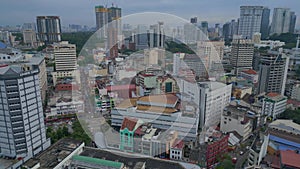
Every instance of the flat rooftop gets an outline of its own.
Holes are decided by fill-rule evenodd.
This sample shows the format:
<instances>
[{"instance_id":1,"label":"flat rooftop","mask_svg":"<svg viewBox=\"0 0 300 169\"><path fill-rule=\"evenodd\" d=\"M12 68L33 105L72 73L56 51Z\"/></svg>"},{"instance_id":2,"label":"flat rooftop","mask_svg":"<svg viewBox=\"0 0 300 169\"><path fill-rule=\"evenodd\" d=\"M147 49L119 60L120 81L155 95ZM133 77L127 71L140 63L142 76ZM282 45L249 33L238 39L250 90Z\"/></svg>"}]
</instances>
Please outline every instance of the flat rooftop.
<instances>
[{"instance_id":1,"label":"flat rooftop","mask_svg":"<svg viewBox=\"0 0 300 169\"><path fill-rule=\"evenodd\" d=\"M40 168L45 169L52 169L55 167L64 159L80 146L82 143L83 142L79 141L69 138L64 138L55 143L42 153L36 157L33 158L27 161L23 166L26 166L30 168L34 167L35 165L39 163L40 164Z\"/></svg>"},{"instance_id":2,"label":"flat rooftop","mask_svg":"<svg viewBox=\"0 0 300 169\"><path fill-rule=\"evenodd\" d=\"M140 162L145 163L146 169L160 169L164 168L169 169L184 169L184 167L178 163L170 161L158 159L150 158L143 158L131 156L126 154L126 156L111 152L99 149L98 149L86 147L80 155L81 156L83 156L95 158L109 160L109 161L113 161L125 164L125 166L130 167L128 168L133 169L136 165L142 163Z\"/></svg>"},{"instance_id":3,"label":"flat rooftop","mask_svg":"<svg viewBox=\"0 0 300 169\"><path fill-rule=\"evenodd\" d=\"M287 132L288 133L292 133L296 135L300 135L300 125L299 125L295 123L291 120L287 120L279 119L277 120L276 120L269 124L269 128L275 129Z\"/></svg>"}]
</instances>

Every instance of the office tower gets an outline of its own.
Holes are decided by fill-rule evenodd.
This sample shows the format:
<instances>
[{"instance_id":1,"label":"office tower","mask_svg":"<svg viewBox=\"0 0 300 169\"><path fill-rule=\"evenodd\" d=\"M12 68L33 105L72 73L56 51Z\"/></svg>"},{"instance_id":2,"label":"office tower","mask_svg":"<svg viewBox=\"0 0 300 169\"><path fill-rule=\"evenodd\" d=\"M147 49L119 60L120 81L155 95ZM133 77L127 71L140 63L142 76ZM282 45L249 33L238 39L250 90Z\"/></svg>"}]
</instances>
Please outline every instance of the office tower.
<instances>
[{"instance_id":1,"label":"office tower","mask_svg":"<svg viewBox=\"0 0 300 169\"><path fill-rule=\"evenodd\" d=\"M118 32L117 28L109 26L107 32L108 30L107 48L109 52L109 57L112 58L116 58L118 55Z\"/></svg>"},{"instance_id":2,"label":"office tower","mask_svg":"<svg viewBox=\"0 0 300 169\"><path fill-rule=\"evenodd\" d=\"M194 17L190 19L190 23L195 24L197 24L197 17Z\"/></svg>"},{"instance_id":3,"label":"office tower","mask_svg":"<svg viewBox=\"0 0 300 169\"><path fill-rule=\"evenodd\" d=\"M114 25L112 25L116 30L117 28L118 34L121 33L121 8L116 7L112 6L113 7L108 8L108 23L114 22L112 24Z\"/></svg>"},{"instance_id":4,"label":"office tower","mask_svg":"<svg viewBox=\"0 0 300 169\"><path fill-rule=\"evenodd\" d=\"M269 28L270 20L269 22L270 14L270 9L265 7L264 7L262 15L261 25L260 34L261 32L261 37L262 39L266 39L268 37L269 33Z\"/></svg>"},{"instance_id":5,"label":"office tower","mask_svg":"<svg viewBox=\"0 0 300 169\"><path fill-rule=\"evenodd\" d=\"M199 55L193 54L185 54L184 58L183 56L183 61L184 65L187 65L187 69L188 68L194 71L195 75L199 77L203 77L204 78L208 76L207 73L207 67L205 65L206 62L202 60L203 59L198 56Z\"/></svg>"},{"instance_id":6,"label":"office tower","mask_svg":"<svg viewBox=\"0 0 300 169\"><path fill-rule=\"evenodd\" d=\"M208 22L206 21L202 21L201 24L201 29L206 36L208 33Z\"/></svg>"},{"instance_id":7,"label":"office tower","mask_svg":"<svg viewBox=\"0 0 300 169\"><path fill-rule=\"evenodd\" d=\"M273 15L272 23L271 26L270 35L274 34L278 34L285 33L289 32L291 17L291 13L289 8L274 8Z\"/></svg>"},{"instance_id":8,"label":"office tower","mask_svg":"<svg viewBox=\"0 0 300 169\"><path fill-rule=\"evenodd\" d=\"M23 40L24 44L29 46L34 47L38 44L35 43L37 43L36 34L34 30L23 30Z\"/></svg>"},{"instance_id":9,"label":"office tower","mask_svg":"<svg viewBox=\"0 0 300 169\"><path fill-rule=\"evenodd\" d=\"M238 22L234 21L236 20L231 20L231 22L228 22L223 25L223 34L222 32L225 41L231 40L233 37L233 36L238 34Z\"/></svg>"},{"instance_id":10,"label":"office tower","mask_svg":"<svg viewBox=\"0 0 300 169\"><path fill-rule=\"evenodd\" d=\"M290 18L289 32L292 33L296 32L295 31L296 20L297 16L296 17L295 12L291 12L290 15L291 15Z\"/></svg>"},{"instance_id":11,"label":"office tower","mask_svg":"<svg viewBox=\"0 0 300 169\"><path fill-rule=\"evenodd\" d=\"M251 39L254 33L262 31L261 30L262 19L264 7L262 6L241 6L240 9L240 14L239 23L238 34L241 35L242 35L242 37L247 39Z\"/></svg>"},{"instance_id":12,"label":"office tower","mask_svg":"<svg viewBox=\"0 0 300 169\"><path fill-rule=\"evenodd\" d=\"M148 48L148 42L147 27L146 25L138 25L137 27L136 36L135 34L135 39L136 49L140 50Z\"/></svg>"},{"instance_id":13,"label":"office tower","mask_svg":"<svg viewBox=\"0 0 300 169\"><path fill-rule=\"evenodd\" d=\"M61 40L61 25L59 16L37 16L37 28L39 41L43 42L47 44L50 44L54 42L60 42Z\"/></svg>"},{"instance_id":14,"label":"office tower","mask_svg":"<svg viewBox=\"0 0 300 169\"><path fill-rule=\"evenodd\" d=\"M237 38L232 41L232 45L230 61L231 65L234 67L236 75L238 75L242 70L252 68L252 63L254 51L254 45L252 41L253 40Z\"/></svg>"},{"instance_id":15,"label":"office tower","mask_svg":"<svg viewBox=\"0 0 300 169\"><path fill-rule=\"evenodd\" d=\"M165 41L164 28L164 23L162 22L158 22L158 23L154 25L150 25L150 30L148 32L149 47L151 48L156 47L163 48L164 46Z\"/></svg>"},{"instance_id":16,"label":"office tower","mask_svg":"<svg viewBox=\"0 0 300 169\"><path fill-rule=\"evenodd\" d=\"M261 54L259 74L259 82L258 91L259 93L268 92L266 93L273 92L280 93L282 92L282 88L284 76L285 66L285 62L280 53L276 51L270 51L266 54Z\"/></svg>"},{"instance_id":17,"label":"office tower","mask_svg":"<svg viewBox=\"0 0 300 169\"><path fill-rule=\"evenodd\" d=\"M59 43L53 43L55 44L51 45L53 52L55 60L55 71L71 71L76 70L77 61L76 54L76 46L73 44L69 44L68 41L63 41Z\"/></svg>"},{"instance_id":18,"label":"office tower","mask_svg":"<svg viewBox=\"0 0 300 169\"><path fill-rule=\"evenodd\" d=\"M50 139L46 140L46 134L44 122L44 118L41 97L38 73L39 75L39 69L32 69L29 67L24 67L15 65L17 66L5 66L0 68L0 79L1 91L0 100L1 104L0 117L1 128L0 135L0 156L15 158L22 158L27 159L32 157L43 151L50 146Z\"/></svg>"}]
</instances>

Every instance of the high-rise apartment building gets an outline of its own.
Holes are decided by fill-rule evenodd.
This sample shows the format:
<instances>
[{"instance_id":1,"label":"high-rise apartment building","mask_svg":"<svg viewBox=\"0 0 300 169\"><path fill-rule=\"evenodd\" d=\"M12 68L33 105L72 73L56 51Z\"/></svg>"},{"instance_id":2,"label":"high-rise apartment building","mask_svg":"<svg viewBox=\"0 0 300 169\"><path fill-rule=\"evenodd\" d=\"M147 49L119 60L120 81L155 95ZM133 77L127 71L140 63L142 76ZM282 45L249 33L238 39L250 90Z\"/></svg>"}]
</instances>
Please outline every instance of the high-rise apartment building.
<instances>
[{"instance_id":1,"label":"high-rise apartment building","mask_svg":"<svg viewBox=\"0 0 300 169\"><path fill-rule=\"evenodd\" d=\"M0 100L0 122L1 126L0 135L0 156L15 158L19 158L20 157L26 159L33 157L50 146L50 139L46 139L46 135L40 89L39 80L39 69L31 69L34 67L25 67L17 65L12 66L4 66L0 68L0 93L1 91Z\"/></svg>"},{"instance_id":2,"label":"high-rise apartment building","mask_svg":"<svg viewBox=\"0 0 300 169\"><path fill-rule=\"evenodd\" d=\"M231 22L228 22L223 25L223 36L225 41L227 41L233 39L233 36L238 34L238 22L234 20L231 20Z\"/></svg>"},{"instance_id":3,"label":"high-rise apartment building","mask_svg":"<svg viewBox=\"0 0 300 169\"><path fill-rule=\"evenodd\" d=\"M261 37L262 39L266 39L268 37L269 33L270 16L270 9L265 7L263 10L262 14L261 27L260 31L261 35Z\"/></svg>"},{"instance_id":4,"label":"high-rise apartment building","mask_svg":"<svg viewBox=\"0 0 300 169\"><path fill-rule=\"evenodd\" d=\"M39 41L41 41L47 44L50 44L54 42L60 42L61 40L61 25L59 16L37 16L37 28Z\"/></svg>"},{"instance_id":5,"label":"high-rise apartment building","mask_svg":"<svg viewBox=\"0 0 300 169\"><path fill-rule=\"evenodd\" d=\"M268 92L266 93L273 92L280 93L282 92L282 88L284 76L285 66L285 62L280 53L276 51L270 51L266 54L261 54L259 74L259 82L258 91L259 93Z\"/></svg>"},{"instance_id":6,"label":"high-rise apartment building","mask_svg":"<svg viewBox=\"0 0 300 169\"><path fill-rule=\"evenodd\" d=\"M243 38L251 39L254 33L259 32L266 29L269 24L268 21L268 20L269 15L267 14L271 12L265 7L261 6L241 6L240 9L240 13L239 26L238 33L240 36L241 34ZM263 28L262 26L263 24Z\"/></svg>"},{"instance_id":7,"label":"high-rise apartment building","mask_svg":"<svg viewBox=\"0 0 300 169\"><path fill-rule=\"evenodd\" d=\"M164 46L165 41L164 28L164 23L162 22L158 22L158 23L154 25L150 25L150 30L148 32L149 47L152 48L156 47L161 48L165 47Z\"/></svg>"},{"instance_id":8,"label":"high-rise apartment building","mask_svg":"<svg viewBox=\"0 0 300 169\"><path fill-rule=\"evenodd\" d=\"M108 31L108 23L111 23L112 21L116 21L112 24L114 25L109 25L115 28L120 32L121 26L121 19L120 21L121 15L121 8L115 7L113 6L109 8L105 7L100 5L95 7L96 21L96 27L98 31L101 27L101 32L99 32L101 38L102 37L107 37Z\"/></svg>"},{"instance_id":9,"label":"high-rise apartment building","mask_svg":"<svg viewBox=\"0 0 300 169\"><path fill-rule=\"evenodd\" d=\"M297 16L296 17L295 12L291 12L290 15L291 15L290 18L290 22L289 31L290 33L294 33L295 32L295 28Z\"/></svg>"},{"instance_id":10,"label":"high-rise apartment building","mask_svg":"<svg viewBox=\"0 0 300 169\"><path fill-rule=\"evenodd\" d=\"M231 65L234 67L236 75L238 75L242 70L252 68L252 63L254 52L254 45L252 41L252 40L247 39L243 39L237 38L232 41L232 45L230 61Z\"/></svg>"},{"instance_id":11,"label":"high-rise apartment building","mask_svg":"<svg viewBox=\"0 0 300 169\"><path fill-rule=\"evenodd\" d=\"M270 34L277 34L286 33L290 31L291 14L292 16L293 14L289 8L274 8L273 15L273 17L271 27Z\"/></svg>"}]
</instances>

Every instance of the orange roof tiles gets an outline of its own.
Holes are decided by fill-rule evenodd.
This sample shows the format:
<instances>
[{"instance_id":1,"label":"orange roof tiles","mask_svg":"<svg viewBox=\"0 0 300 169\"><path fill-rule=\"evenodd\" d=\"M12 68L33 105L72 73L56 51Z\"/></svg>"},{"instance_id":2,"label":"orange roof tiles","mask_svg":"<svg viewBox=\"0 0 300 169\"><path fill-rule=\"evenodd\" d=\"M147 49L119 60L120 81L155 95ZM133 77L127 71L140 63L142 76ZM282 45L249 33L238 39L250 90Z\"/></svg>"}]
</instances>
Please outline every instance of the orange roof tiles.
<instances>
[{"instance_id":1,"label":"orange roof tiles","mask_svg":"<svg viewBox=\"0 0 300 169\"><path fill-rule=\"evenodd\" d=\"M245 70L242 72L249 74L256 75L258 73L256 71L252 69L247 69L249 70Z\"/></svg>"},{"instance_id":2,"label":"orange roof tiles","mask_svg":"<svg viewBox=\"0 0 300 169\"><path fill-rule=\"evenodd\" d=\"M267 96L270 97L275 97L281 95L278 93L270 92L272 93L268 93Z\"/></svg>"},{"instance_id":3,"label":"orange roof tiles","mask_svg":"<svg viewBox=\"0 0 300 169\"><path fill-rule=\"evenodd\" d=\"M291 150L287 150L283 151L284 150L280 151L280 154L281 164L286 165L291 167L295 167L300 168L300 154L298 154L295 152Z\"/></svg>"},{"instance_id":4,"label":"orange roof tiles","mask_svg":"<svg viewBox=\"0 0 300 169\"><path fill-rule=\"evenodd\" d=\"M175 104L177 102L178 98L173 94L161 94L157 95L153 95L145 96L139 98L138 101L149 102L163 103L166 104Z\"/></svg>"},{"instance_id":5,"label":"orange roof tiles","mask_svg":"<svg viewBox=\"0 0 300 169\"><path fill-rule=\"evenodd\" d=\"M121 128L121 130L124 130L126 127L129 131L133 131L136 125L138 120L137 119L125 117L123 120Z\"/></svg>"}]
</instances>

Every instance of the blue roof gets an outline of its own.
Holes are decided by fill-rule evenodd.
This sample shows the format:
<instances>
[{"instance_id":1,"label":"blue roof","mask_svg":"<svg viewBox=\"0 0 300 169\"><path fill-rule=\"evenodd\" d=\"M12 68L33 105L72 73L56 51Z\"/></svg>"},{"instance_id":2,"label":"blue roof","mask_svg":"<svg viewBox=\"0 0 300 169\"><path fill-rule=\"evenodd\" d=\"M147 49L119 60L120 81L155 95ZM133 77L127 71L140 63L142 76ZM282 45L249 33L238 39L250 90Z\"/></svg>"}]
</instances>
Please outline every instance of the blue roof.
<instances>
[{"instance_id":1,"label":"blue roof","mask_svg":"<svg viewBox=\"0 0 300 169\"><path fill-rule=\"evenodd\" d=\"M269 139L274 141L280 144L281 144L281 146L288 147L294 147L300 149L300 144L298 143L293 142L282 138L271 135L270 135ZM280 149L280 145L279 147Z\"/></svg>"},{"instance_id":2,"label":"blue roof","mask_svg":"<svg viewBox=\"0 0 300 169\"><path fill-rule=\"evenodd\" d=\"M0 48L2 49L7 47L7 45L2 42L0 42Z\"/></svg>"}]
</instances>

